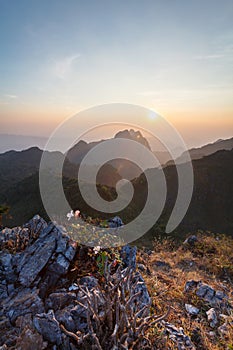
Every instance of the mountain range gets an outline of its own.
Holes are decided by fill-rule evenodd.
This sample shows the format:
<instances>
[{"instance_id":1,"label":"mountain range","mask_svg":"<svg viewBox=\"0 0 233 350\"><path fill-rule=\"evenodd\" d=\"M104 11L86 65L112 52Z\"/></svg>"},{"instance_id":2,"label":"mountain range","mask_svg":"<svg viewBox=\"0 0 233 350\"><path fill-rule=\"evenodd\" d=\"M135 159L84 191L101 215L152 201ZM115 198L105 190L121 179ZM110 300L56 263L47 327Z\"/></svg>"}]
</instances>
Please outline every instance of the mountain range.
<instances>
[{"instance_id":1,"label":"mountain range","mask_svg":"<svg viewBox=\"0 0 233 350\"><path fill-rule=\"evenodd\" d=\"M212 154L218 151L225 150L231 150L233 147L233 136L232 138L226 139L224 140L220 139L212 143L210 143L201 147L195 148L193 148L181 154L181 156L176 159L177 164L178 163L182 163L186 157L187 153L189 153L190 158L193 160L199 159Z\"/></svg>"},{"instance_id":2,"label":"mountain range","mask_svg":"<svg viewBox=\"0 0 233 350\"><path fill-rule=\"evenodd\" d=\"M194 190L192 200L186 215L177 230L178 234L199 229L207 229L217 232L233 234L233 162L232 139L220 140L214 143L189 151L193 160L194 176ZM42 152L37 146L23 151L11 151L0 154L0 204L6 204L10 206L10 217L5 219L5 223L11 226L21 224L27 220L37 212L42 216L46 216L40 196L38 181L38 173ZM134 198L124 212L118 213L126 223L131 220L142 210L147 194L147 185L144 174L140 174L140 169L134 168L132 164L125 162L123 158L104 165L98 173L97 180L99 193L107 200L112 200L116 198L115 184L126 174L131 180L135 190ZM52 166L58 160L64 161L63 176L64 190L71 207L92 216L104 216L104 214L97 212L86 205L80 194L76 178L80 162L90 149L102 141L87 143L81 140L65 155L60 152L48 152L49 162ZM158 227L164 227L175 203L177 192L177 173L175 165L168 162L162 169L148 169L149 172L158 171L164 171L167 180L168 192L165 208L157 225L148 234L153 237L158 231ZM149 149L151 149L147 141L139 131L125 130L114 136L136 140ZM56 188L51 188L52 192L56 193ZM59 174L52 173L55 179ZM90 171L94 170L91 165Z\"/></svg>"}]
</instances>

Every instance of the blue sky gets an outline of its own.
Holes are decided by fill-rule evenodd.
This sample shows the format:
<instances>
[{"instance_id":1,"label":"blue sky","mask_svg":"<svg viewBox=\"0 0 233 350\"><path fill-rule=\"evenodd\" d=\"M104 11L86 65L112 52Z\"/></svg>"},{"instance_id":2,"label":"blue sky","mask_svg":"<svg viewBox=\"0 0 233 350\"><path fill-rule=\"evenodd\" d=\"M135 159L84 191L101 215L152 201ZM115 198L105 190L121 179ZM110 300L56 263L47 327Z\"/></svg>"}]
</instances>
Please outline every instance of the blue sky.
<instances>
[{"instance_id":1,"label":"blue sky","mask_svg":"<svg viewBox=\"0 0 233 350\"><path fill-rule=\"evenodd\" d=\"M214 0L197 1L177 0L106 1L52 0L48 1L0 0L0 120L2 132L41 135L48 135L59 122L82 109L98 104L116 102L134 103L153 108L172 122L190 143L199 143L220 137L233 136L233 0L218 1ZM193 130L199 135L192 137Z\"/></svg>"}]
</instances>

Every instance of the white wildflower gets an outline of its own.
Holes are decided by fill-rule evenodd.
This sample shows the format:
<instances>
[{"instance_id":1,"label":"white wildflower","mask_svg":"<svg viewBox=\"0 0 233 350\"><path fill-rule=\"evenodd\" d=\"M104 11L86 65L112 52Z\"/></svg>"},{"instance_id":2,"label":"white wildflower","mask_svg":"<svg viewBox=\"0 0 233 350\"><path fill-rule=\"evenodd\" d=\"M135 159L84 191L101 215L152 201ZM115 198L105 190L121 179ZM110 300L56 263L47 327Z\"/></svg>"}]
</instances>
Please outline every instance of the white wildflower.
<instances>
[{"instance_id":1,"label":"white wildflower","mask_svg":"<svg viewBox=\"0 0 233 350\"><path fill-rule=\"evenodd\" d=\"M74 218L74 213L72 209L69 213L67 213L68 222L73 216Z\"/></svg>"},{"instance_id":2,"label":"white wildflower","mask_svg":"<svg viewBox=\"0 0 233 350\"><path fill-rule=\"evenodd\" d=\"M93 248L95 254L98 254L101 248L100 246L97 246Z\"/></svg>"}]
</instances>

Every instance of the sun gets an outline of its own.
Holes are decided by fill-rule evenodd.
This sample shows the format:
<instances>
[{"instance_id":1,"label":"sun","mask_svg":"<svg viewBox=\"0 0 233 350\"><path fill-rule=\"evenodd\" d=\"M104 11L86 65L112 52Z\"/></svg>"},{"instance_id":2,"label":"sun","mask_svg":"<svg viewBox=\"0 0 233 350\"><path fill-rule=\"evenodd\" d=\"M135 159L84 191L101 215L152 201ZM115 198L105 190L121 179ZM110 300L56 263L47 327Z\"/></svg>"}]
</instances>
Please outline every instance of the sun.
<instances>
[{"instance_id":1,"label":"sun","mask_svg":"<svg viewBox=\"0 0 233 350\"><path fill-rule=\"evenodd\" d=\"M154 120L157 118L157 114L153 111L150 111L148 115L148 118L153 121Z\"/></svg>"}]
</instances>

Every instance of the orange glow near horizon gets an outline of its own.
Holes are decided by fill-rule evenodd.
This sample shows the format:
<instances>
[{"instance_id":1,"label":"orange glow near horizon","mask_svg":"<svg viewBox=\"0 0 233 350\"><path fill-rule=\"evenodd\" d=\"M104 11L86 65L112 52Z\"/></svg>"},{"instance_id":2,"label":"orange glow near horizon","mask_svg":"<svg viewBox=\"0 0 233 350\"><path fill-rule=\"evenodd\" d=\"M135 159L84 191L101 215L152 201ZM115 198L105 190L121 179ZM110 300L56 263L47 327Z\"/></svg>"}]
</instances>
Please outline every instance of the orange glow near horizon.
<instances>
[{"instance_id":1,"label":"orange glow near horizon","mask_svg":"<svg viewBox=\"0 0 233 350\"><path fill-rule=\"evenodd\" d=\"M170 107L165 107L157 109L157 113L165 118L174 126L184 139L188 146L196 146L222 138L228 138L233 136L233 112L229 109L222 110L218 109L208 110L204 108L199 111L199 108L193 109L174 110ZM57 126L68 118L85 109L80 107L76 111L75 107L68 109L63 107L59 108L54 105L41 106L27 105L20 105L16 104L12 106L4 106L1 119L1 133L6 133L37 136L49 136ZM152 110L152 113L149 117L151 123L157 122ZM109 137L112 136L114 128L109 131ZM93 134L93 139L102 138L97 133L96 138ZM85 126L85 120L79 122ZM107 132L102 137L108 137ZM92 122L98 122L97 119Z\"/></svg>"}]
</instances>

